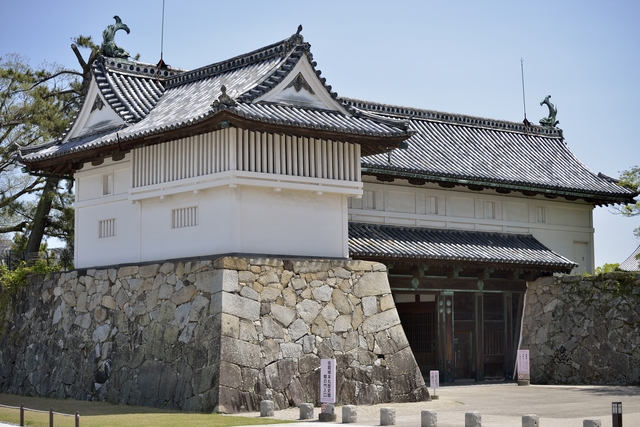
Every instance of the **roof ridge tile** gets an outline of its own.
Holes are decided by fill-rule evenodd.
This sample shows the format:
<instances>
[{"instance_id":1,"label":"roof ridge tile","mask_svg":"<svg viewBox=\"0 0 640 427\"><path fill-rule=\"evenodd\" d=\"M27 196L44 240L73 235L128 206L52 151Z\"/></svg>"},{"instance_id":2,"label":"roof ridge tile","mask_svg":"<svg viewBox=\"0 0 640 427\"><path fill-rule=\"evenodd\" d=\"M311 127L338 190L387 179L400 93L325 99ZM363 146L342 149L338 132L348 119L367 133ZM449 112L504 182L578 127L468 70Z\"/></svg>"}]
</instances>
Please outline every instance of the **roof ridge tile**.
<instances>
[{"instance_id":1,"label":"roof ridge tile","mask_svg":"<svg viewBox=\"0 0 640 427\"><path fill-rule=\"evenodd\" d=\"M384 114L394 116L400 116L412 119L424 119L434 121L438 121L475 127L482 127L491 128L508 131L514 131L524 133L535 133L541 136L556 137L563 138L562 130L558 128L549 128L533 124L525 125L524 123L493 119L475 116L409 107L399 106L345 97L341 97L341 100L354 108L378 114Z\"/></svg>"}]
</instances>

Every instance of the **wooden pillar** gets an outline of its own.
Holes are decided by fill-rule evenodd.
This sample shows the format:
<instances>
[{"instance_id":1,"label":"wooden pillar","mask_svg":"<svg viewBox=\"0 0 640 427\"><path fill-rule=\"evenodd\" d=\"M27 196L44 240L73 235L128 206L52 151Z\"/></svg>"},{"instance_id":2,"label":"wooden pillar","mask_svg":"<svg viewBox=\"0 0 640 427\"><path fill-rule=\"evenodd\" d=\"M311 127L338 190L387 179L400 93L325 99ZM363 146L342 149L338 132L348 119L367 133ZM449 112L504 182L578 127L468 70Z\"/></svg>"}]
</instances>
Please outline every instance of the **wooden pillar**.
<instances>
[{"instance_id":1,"label":"wooden pillar","mask_svg":"<svg viewBox=\"0 0 640 427\"><path fill-rule=\"evenodd\" d=\"M440 294L438 304L439 334L439 367L442 376L445 382L454 382L455 367L453 343L453 292L445 291Z\"/></svg>"},{"instance_id":2,"label":"wooden pillar","mask_svg":"<svg viewBox=\"0 0 640 427\"><path fill-rule=\"evenodd\" d=\"M476 381L484 381L484 304L483 292L477 292L474 294L475 298L475 329L474 333L475 339L475 361Z\"/></svg>"},{"instance_id":3,"label":"wooden pillar","mask_svg":"<svg viewBox=\"0 0 640 427\"><path fill-rule=\"evenodd\" d=\"M505 333L504 337L505 343L505 361L503 370L505 378L513 378L514 359L512 358L513 353L513 313L512 292L507 292L503 294L504 320L504 325Z\"/></svg>"}]
</instances>

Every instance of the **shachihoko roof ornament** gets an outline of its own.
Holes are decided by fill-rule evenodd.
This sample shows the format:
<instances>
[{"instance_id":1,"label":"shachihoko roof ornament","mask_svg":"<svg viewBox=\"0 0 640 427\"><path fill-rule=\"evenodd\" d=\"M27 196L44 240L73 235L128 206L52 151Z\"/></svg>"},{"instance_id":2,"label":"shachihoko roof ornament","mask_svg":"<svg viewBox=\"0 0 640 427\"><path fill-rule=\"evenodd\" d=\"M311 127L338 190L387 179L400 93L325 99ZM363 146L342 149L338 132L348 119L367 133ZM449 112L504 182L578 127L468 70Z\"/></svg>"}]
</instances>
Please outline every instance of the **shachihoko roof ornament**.
<instances>
[{"instance_id":1,"label":"shachihoko roof ornament","mask_svg":"<svg viewBox=\"0 0 640 427\"><path fill-rule=\"evenodd\" d=\"M540 106L546 104L549 110L549 114L548 117L543 118L539 121L540 125L553 128L557 126L560 122L556 120L557 108L550 101L551 95L547 95L544 100L540 102Z\"/></svg>"},{"instance_id":2,"label":"shachihoko roof ornament","mask_svg":"<svg viewBox=\"0 0 640 427\"><path fill-rule=\"evenodd\" d=\"M115 34L118 30L125 30L128 35L131 32L128 26L122 22L120 17L116 15L114 18L116 23L108 26L103 32L103 42L101 46L101 52L105 57L120 58L126 59L130 57L130 53L121 48L116 45L114 40Z\"/></svg>"}]
</instances>

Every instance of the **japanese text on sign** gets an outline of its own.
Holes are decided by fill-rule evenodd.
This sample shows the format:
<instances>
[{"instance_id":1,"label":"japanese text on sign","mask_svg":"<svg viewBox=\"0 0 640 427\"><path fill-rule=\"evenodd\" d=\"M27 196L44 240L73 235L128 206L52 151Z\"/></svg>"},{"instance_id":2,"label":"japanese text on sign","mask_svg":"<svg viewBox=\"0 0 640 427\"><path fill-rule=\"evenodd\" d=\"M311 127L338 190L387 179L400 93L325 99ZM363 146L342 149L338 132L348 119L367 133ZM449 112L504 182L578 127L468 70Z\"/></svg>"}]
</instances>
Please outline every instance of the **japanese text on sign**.
<instances>
[{"instance_id":1,"label":"japanese text on sign","mask_svg":"<svg viewBox=\"0 0 640 427\"><path fill-rule=\"evenodd\" d=\"M431 370L430 373L430 388L431 388L435 389L439 387L439 371L437 370Z\"/></svg>"},{"instance_id":2,"label":"japanese text on sign","mask_svg":"<svg viewBox=\"0 0 640 427\"><path fill-rule=\"evenodd\" d=\"M320 399L321 403L335 403L335 390L336 368L336 363L335 359L321 359L321 367L320 390Z\"/></svg>"},{"instance_id":3,"label":"japanese text on sign","mask_svg":"<svg viewBox=\"0 0 640 427\"><path fill-rule=\"evenodd\" d=\"M529 354L529 350L518 350L517 355L517 366L518 374L530 374Z\"/></svg>"}]
</instances>

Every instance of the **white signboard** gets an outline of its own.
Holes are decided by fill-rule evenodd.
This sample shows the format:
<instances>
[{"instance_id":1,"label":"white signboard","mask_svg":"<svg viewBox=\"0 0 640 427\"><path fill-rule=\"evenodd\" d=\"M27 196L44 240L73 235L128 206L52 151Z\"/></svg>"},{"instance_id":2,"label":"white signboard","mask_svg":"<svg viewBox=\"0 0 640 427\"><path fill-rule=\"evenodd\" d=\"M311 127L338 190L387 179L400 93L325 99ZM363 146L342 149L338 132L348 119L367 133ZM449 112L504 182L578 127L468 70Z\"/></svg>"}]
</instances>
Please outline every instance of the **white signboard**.
<instances>
[{"instance_id":1,"label":"white signboard","mask_svg":"<svg viewBox=\"0 0 640 427\"><path fill-rule=\"evenodd\" d=\"M517 355L517 365L518 375L526 375L530 374L530 373L529 350L518 350Z\"/></svg>"},{"instance_id":2,"label":"white signboard","mask_svg":"<svg viewBox=\"0 0 640 427\"><path fill-rule=\"evenodd\" d=\"M320 403L335 403L336 377L336 359L321 359L321 367L320 390Z\"/></svg>"},{"instance_id":3,"label":"white signboard","mask_svg":"<svg viewBox=\"0 0 640 427\"><path fill-rule=\"evenodd\" d=\"M430 388L434 389L439 388L439 371L437 370L431 370L430 373Z\"/></svg>"}]
</instances>

